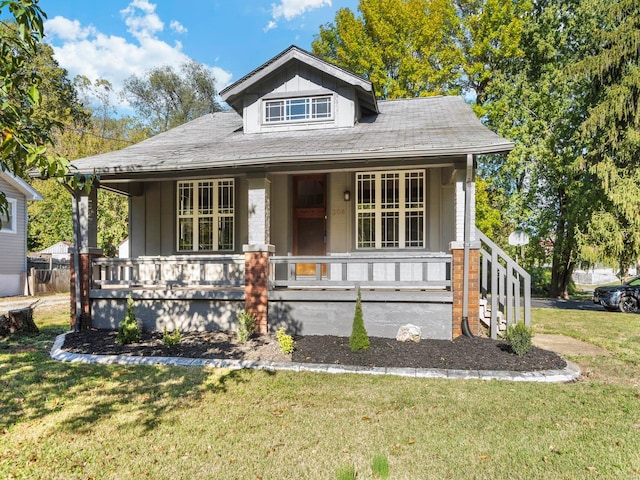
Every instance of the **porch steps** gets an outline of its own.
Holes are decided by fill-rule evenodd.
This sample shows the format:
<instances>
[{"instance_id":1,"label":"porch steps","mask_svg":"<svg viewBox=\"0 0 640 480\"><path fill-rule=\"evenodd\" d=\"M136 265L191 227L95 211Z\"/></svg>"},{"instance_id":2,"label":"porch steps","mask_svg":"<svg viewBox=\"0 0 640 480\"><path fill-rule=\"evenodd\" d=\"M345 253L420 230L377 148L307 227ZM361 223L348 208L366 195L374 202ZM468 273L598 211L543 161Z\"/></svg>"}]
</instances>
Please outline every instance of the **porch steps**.
<instances>
[{"instance_id":1,"label":"porch steps","mask_svg":"<svg viewBox=\"0 0 640 480\"><path fill-rule=\"evenodd\" d=\"M486 327L490 328L491 320L491 309L487 299L482 297L479 302L479 319ZM499 309L497 312L497 323L499 331L505 331L507 327L507 323L503 313Z\"/></svg>"}]
</instances>

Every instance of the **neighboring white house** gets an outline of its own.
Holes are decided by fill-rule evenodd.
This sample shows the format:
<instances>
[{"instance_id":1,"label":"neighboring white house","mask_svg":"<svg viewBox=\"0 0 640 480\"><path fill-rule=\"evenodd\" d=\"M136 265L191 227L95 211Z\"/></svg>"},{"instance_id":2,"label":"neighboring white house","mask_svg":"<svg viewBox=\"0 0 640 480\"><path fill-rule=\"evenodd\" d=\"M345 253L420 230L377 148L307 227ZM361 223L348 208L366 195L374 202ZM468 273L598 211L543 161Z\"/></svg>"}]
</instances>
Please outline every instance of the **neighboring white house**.
<instances>
[{"instance_id":1,"label":"neighboring white house","mask_svg":"<svg viewBox=\"0 0 640 480\"><path fill-rule=\"evenodd\" d=\"M69 260L70 256L69 252L69 248L72 247L72 242L60 241L38 252L37 251L37 255L42 256L56 260Z\"/></svg>"},{"instance_id":2,"label":"neighboring white house","mask_svg":"<svg viewBox=\"0 0 640 480\"><path fill-rule=\"evenodd\" d=\"M2 225L0 229L0 297L20 295L24 293L27 270L27 200L42 200L41 195L23 180L8 171L0 171L0 190L5 196L8 203L8 215L2 214Z\"/></svg>"}]
</instances>

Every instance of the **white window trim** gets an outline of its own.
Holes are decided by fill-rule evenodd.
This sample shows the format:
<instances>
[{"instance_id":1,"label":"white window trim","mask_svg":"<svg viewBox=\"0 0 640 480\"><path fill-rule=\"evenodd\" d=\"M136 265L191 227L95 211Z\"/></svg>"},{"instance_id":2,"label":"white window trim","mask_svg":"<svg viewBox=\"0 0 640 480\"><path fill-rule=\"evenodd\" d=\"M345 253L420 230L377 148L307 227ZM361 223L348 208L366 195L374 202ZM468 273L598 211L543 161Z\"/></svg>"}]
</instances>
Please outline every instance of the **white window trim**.
<instances>
[{"instance_id":1,"label":"white window trim","mask_svg":"<svg viewBox=\"0 0 640 480\"><path fill-rule=\"evenodd\" d=\"M426 248L427 222L426 207L427 209L426 171L422 169L415 169L413 170L398 170L370 171L356 172L355 236L355 245L357 250L377 250L418 249ZM422 192L423 196L422 200L423 208L419 209L407 207L405 200L399 201L399 207L392 211L397 211L399 215L398 226L398 246L382 246L382 225L383 213L390 210L381 208L382 202L382 176L386 174L399 174L399 198L404 200L405 196L406 179L407 174L422 173ZM358 179L360 175L371 175L375 176L375 194L374 207L371 209L362 209L362 212L372 212L374 215L374 247L360 247L358 243L360 219L359 215L360 211L360 206L358 202L360 183ZM406 246L406 224L407 212L423 211L422 246Z\"/></svg>"},{"instance_id":2,"label":"white window trim","mask_svg":"<svg viewBox=\"0 0 640 480\"><path fill-rule=\"evenodd\" d=\"M9 225L7 225L7 219L3 217L2 226L0 232L4 233L17 234L17 199L6 197L6 201L8 206L9 213L11 221Z\"/></svg>"},{"instance_id":3,"label":"white window trim","mask_svg":"<svg viewBox=\"0 0 640 480\"><path fill-rule=\"evenodd\" d=\"M276 125L287 124L306 123L329 122L333 121L335 108L334 101L334 96L331 94L319 94L317 95L296 96L277 98L269 98L263 99L262 106L262 123L265 125ZM283 102L283 108L287 111L286 103L297 100L306 100L310 101L309 112L309 116L304 118L290 119L292 118L285 118L281 120L269 120L267 113L267 110L270 103ZM319 99L327 99L329 100L328 104L330 109L329 115L317 118L313 118L313 100L317 100Z\"/></svg>"},{"instance_id":4,"label":"white window trim","mask_svg":"<svg viewBox=\"0 0 640 480\"><path fill-rule=\"evenodd\" d=\"M236 206L235 197L235 178L223 178L219 179L203 179L191 181L178 181L176 184L176 252L199 252L203 251L208 252L212 251L227 252L235 251L235 230L236 226L235 217L235 210ZM212 244L217 248L204 250L199 248L199 223L198 221L200 217L212 218L212 222L217 226L220 218L232 217L233 221L232 244L231 249L218 249L219 241L218 228L213 228L213 235ZM213 204L211 208L213 214L200 215L198 211L199 199L199 184L212 181L214 193L212 200ZM231 182L233 189L233 206L231 214L220 214L219 207L218 190L221 182ZM180 214L180 185L190 184L193 189L193 214ZM185 218L192 219L193 248L189 249L180 249L180 220Z\"/></svg>"}]
</instances>

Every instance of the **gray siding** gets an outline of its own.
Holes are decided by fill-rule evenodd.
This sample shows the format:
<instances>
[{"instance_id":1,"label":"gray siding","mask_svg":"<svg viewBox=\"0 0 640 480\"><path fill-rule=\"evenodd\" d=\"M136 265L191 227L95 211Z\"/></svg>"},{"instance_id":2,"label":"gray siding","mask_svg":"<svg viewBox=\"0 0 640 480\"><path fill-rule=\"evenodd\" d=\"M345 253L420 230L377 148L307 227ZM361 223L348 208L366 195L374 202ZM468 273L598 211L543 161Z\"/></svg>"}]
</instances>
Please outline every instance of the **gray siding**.
<instances>
[{"instance_id":1,"label":"gray siding","mask_svg":"<svg viewBox=\"0 0 640 480\"><path fill-rule=\"evenodd\" d=\"M0 178L0 190L9 198L17 200L16 205L16 233L12 233L0 232L0 257L2 260L0 263L0 274L21 274L26 272L26 247L27 223L26 200L24 195L7 182Z\"/></svg>"},{"instance_id":2,"label":"gray siding","mask_svg":"<svg viewBox=\"0 0 640 480\"><path fill-rule=\"evenodd\" d=\"M165 256L177 254L176 225L176 181L169 181L151 182L143 184L143 192L142 196L130 198L130 225L131 257L150 256ZM236 177L235 187L236 191L235 246L233 253L242 252L242 245L247 242L247 183L245 177Z\"/></svg>"},{"instance_id":3,"label":"gray siding","mask_svg":"<svg viewBox=\"0 0 640 480\"><path fill-rule=\"evenodd\" d=\"M352 127L356 119L356 95L353 87L344 83L332 76L323 73L301 62L294 62L277 73L267 78L260 84L246 92L244 103L244 131L248 133L291 130L344 127ZM276 125L262 125L262 98L270 94L296 94L300 92L318 92L320 88L334 93L334 120L325 122L295 123Z\"/></svg>"}]
</instances>

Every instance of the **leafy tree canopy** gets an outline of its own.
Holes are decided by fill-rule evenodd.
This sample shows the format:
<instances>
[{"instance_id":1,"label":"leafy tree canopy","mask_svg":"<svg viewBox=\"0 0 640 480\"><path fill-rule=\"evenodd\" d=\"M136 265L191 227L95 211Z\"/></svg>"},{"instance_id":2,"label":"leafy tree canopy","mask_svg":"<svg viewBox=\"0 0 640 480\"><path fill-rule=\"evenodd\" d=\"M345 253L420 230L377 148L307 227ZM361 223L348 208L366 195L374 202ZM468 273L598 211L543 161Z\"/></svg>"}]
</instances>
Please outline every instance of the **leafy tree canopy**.
<instances>
[{"instance_id":1,"label":"leafy tree canopy","mask_svg":"<svg viewBox=\"0 0 640 480\"><path fill-rule=\"evenodd\" d=\"M131 76L125 81L122 94L131 104L141 119L148 119L148 123L153 133L159 133L194 119L205 114L222 110L216 99L215 79L210 70L203 65L193 61L182 64L178 72L171 65L152 69L142 78L135 75Z\"/></svg>"}]
</instances>

